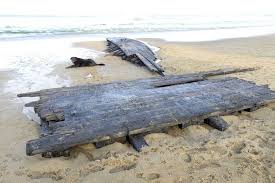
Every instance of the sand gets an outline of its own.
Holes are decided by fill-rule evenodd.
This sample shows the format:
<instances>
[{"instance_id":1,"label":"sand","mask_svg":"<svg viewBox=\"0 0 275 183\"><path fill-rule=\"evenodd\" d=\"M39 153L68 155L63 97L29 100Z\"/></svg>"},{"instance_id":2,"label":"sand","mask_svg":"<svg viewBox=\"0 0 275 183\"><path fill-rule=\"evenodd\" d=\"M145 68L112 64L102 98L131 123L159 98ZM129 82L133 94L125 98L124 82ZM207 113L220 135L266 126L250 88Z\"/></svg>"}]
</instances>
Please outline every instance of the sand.
<instances>
[{"instance_id":1,"label":"sand","mask_svg":"<svg viewBox=\"0 0 275 183\"><path fill-rule=\"evenodd\" d=\"M1 103L0 118L0 182L88 182L170 182L174 183L197 182L275 182L275 103L250 113L246 112L235 116L223 116L230 125L229 129L224 132L217 131L206 125L198 126L191 126L181 130L175 127L170 128L167 133L156 133L150 134L145 137L150 146L144 148L141 153L137 153L127 144L115 143L96 150L91 144L75 148L72 157L68 158L63 157L51 159L44 159L38 155L30 157L25 156L25 141L38 137L38 130L37 123L30 121L22 112L24 103L13 94L3 93L0 98ZM180 74L231 67L260 67L257 71L231 75L261 84L267 84L275 91L275 35L235 39L196 43L167 42L159 39L143 39L149 43L160 48L158 54L162 60L160 63L169 74ZM145 69L131 64L116 57L106 55L96 59L97 62L106 63L105 67L100 67L73 69L64 69L67 64L57 65L53 75L57 74L62 77L70 79L74 85L88 83L97 83L149 77L154 75ZM105 47L103 42L88 42L76 43L73 45L102 51ZM17 76L8 72L0 72L0 89L4 90L4 85L9 79Z\"/></svg>"}]
</instances>

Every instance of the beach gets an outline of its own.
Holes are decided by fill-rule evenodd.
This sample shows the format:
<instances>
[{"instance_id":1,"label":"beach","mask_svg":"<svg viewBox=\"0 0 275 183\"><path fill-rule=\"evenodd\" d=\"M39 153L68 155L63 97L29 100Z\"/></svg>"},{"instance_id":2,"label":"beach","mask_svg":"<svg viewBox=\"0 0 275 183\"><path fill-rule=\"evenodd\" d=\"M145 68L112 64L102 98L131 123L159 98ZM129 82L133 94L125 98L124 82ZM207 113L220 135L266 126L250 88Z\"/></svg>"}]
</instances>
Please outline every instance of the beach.
<instances>
[{"instance_id":1,"label":"beach","mask_svg":"<svg viewBox=\"0 0 275 183\"><path fill-rule=\"evenodd\" d=\"M181 129L174 127L169 128L168 133L154 133L144 136L150 146L143 148L142 153L137 153L130 145L117 142L96 150L92 144L85 145L74 148L71 157L62 157L49 159L43 158L39 155L33 156L26 156L25 149L25 144L28 140L37 138L39 134L39 127L36 117L32 111L23 107L27 100L18 99L15 94L39 89L66 86L71 86L89 83L103 83L115 81L128 80L158 76L141 67L132 64L104 52L106 46L104 41L85 40L73 43L66 53L66 57L60 58L60 62L51 63L51 67L40 66L50 70L41 74L42 70L20 70L12 69L8 71L0 71L0 89L2 94L0 98L0 131L1 135L0 144L0 182L90 182L171 182L175 183L196 182L275 182L275 104L271 104L253 112L243 112L237 115L231 115L222 117L231 125L226 131L221 132L206 125L196 125ZM256 71L234 74L230 76L252 81L259 85L269 85L270 89L275 90L275 34L255 37L226 39L222 40L198 42L175 42L154 38L137 38L156 48L158 56L161 60L160 64L168 74L184 74L233 67L239 68L248 67L256 67ZM85 56L95 56L96 63L104 63L106 66L89 67L73 69L64 69L70 65L69 57L73 55L72 49L85 49ZM29 72L38 73L37 77L29 78ZM29 80L34 80L42 78L40 82L33 83ZM51 77L57 82L52 83Z\"/></svg>"}]
</instances>

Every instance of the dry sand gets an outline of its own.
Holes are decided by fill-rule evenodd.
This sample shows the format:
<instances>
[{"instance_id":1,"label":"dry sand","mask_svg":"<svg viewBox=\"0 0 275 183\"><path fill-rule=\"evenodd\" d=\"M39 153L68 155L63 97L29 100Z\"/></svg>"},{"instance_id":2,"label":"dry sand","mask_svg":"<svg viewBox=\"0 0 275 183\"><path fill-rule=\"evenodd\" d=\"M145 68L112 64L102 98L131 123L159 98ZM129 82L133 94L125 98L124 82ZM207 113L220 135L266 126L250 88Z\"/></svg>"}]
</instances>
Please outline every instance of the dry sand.
<instances>
[{"instance_id":1,"label":"dry sand","mask_svg":"<svg viewBox=\"0 0 275 183\"><path fill-rule=\"evenodd\" d=\"M78 182L171 182L175 183L194 182L275 182L275 103L251 113L245 112L237 116L225 116L224 119L232 126L223 133L207 126L191 126L181 130L175 127L169 129L168 134L158 133L147 135L146 139L150 146L143 149L142 153L137 153L127 144L116 143L94 150L92 145L81 146L74 149L73 156L69 158L44 159L39 156L27 157L25 153L25 142L38 136L37 124L27 119L22 113L23 103L11 94L3 94L0 98L1 103L0 116L0 182ZM197 43L185 43L167 42L156 39L146 39L147 42L160 48L158 54L162 60L161 64L169 74L180 74L231 67L260 67L257 71L231 75L253 81L259 84L269 84L270 88L275 90L275 36L263 36L261 37L235 39ZM65 77L70 77L74 84L95 83L149 77L153 75L145 69L138 67L113 56L98 57L97 62L106 63L104 67L83 68L75 69L64 69L65 65L58 65L53 74L58 74ZM104 42L75 43L75 46L84 47L99 50L105 49ZM7 72L0 72L0 85L1 89L9 78L16 77Z\"/></svg>"}]
</instances>

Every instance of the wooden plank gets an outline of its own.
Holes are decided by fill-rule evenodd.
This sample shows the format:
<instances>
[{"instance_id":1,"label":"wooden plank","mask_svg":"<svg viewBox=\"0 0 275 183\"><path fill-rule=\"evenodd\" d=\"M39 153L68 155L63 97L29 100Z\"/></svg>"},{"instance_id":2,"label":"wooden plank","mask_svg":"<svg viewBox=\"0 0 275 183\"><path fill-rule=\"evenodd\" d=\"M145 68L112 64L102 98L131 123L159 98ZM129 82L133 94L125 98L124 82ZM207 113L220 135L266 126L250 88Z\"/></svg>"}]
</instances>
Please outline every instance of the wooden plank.
<instances>
[{"instance_id":1,"label":"wooden plank","mask_svg":"<svg viewBox=\"0 0 275 183\"><path fill-rule=\"evenodd\" d=\"M161 80L162 81L154 82L153 85L155 87L163 87L170 86L174 85L183 84L194 82L205 80L205 78L199 75L198 76L190 77L185 77L174 79L175 78L171 79Z\"/></svg>"},{"instance_id":2,"label":"wooden plank","mask_svg":"<svg viewBox=\"0 0 275 183\"><path fill-rule=\"evenodd\" d=\"M34 92L18 95L19 96L39 96L42 98L38 101L34 102L25 105L28 106L34 106L35 111L39 114L42 119L48 121L55 121L64 120L64 116L62 108L72 104L68 101L72 101L75 99L75 95L82 95L83 97L87 94L96 96L101 93L107 90L110 90L114 92L120 92L116 90L123 90L124 92L127 90L142 90L148 88L165 86L186 83L203 80L205 75L214 75L231 73L249 71L253 70L253 68L235 69L230 69L210 71L192 74L183 75L175 76L168 76L160 78L151 78L147 79L130 81L109 83L106 84L88 85L73 87L55 89L51 89L43 90L39 92ZM54 99L58 96L59 98L63 96L63 103L55 103ZM51 109L43 106L51 104ZM52 97L48 97L49 94Z\"/></svg>"},{"instance_id":3,"label":"wooden plank","mask_svg":"<svg viewBox=\"0 0 275 183\"><path fill-rule=\"evenodd\" d=\"M154 92L158 92L158 90L148 90L145 91L136 89L132 90L119 91L125 98L120 99L118 94L112 90L107 89L111 92L109 92L102 90L98 93L94 94L91 92L83 94L79 91L76 96L74 95L69 95L55 96L52 100L44 101L40 106L40 110L37 111L39 116L44 119L49 118L51 115L54 120L59 113L60 108L65 108L64 116L75 119L82 115L92 115L93 117L97 117L101 118L101 116L99 115L106 114L110 108L110 115L117 115L113 112L121 109L118 107L115 109L100 105L103 103L105 106L105 100L108 96L108 105L116 105L114 106L121 105L122 101L128 102L128 98L134 102L136 102L134 99L138 97L142 100L142 96L145 96L146 92L151 92L145 100L152 102L145 106L146 101L141 101L140 102L145 107L150 108L154 106L156 101L161 106L160 98L154 97ZM72 104L72 100L75 106L80 107L66 113L66 107L70 107ZM90 103L96 103L92 106L101 109L95 113L90 111ZM138 91L135 97L131 97L132 93ZM159 90L159 91L163 92L167 92L167 89ZM214 80L211 84L215 85ZM85 104L85 108L81 107ZM177 91L176 90L171 92L173 93ZM75 114L74 111L78 111ZM93 96L97 96L96 98ZM137 103L134 105L138 105ZM193 91L188 91L191 92ZM58 97L58 102L57 100Z\"/></svg>"},{"instance_id":4,"label":"wooden plank","mask_svg":"<svg viewBox=\"0 0 275 183\"><path fill-rule=\"evenodd\" d=\"M126 87L122 90L112 90L105 85L99 85L88 92L84 92L80 90L68 90L60 94L56 91L51 95L47 95L48 99L40 103L38 114L40 116L62 109L64 112L65 121L48 123L51 133L38 139L32 140L27 143L27 155L33 155L39 153L61 151L80 144L93 143L142 133L157 129L180 124L187 126L193 123L191 121L199 121L214 116L223 115L250 108L254 106L260 106L264 104L275 100L275 93L268 88L263 86L258 86L251 82L235 78L227 78L223 79L206 80L184 84L173 85L169 85L165 87L150 87L143 89L139 87Z\"/></svg>"}]
</instances>

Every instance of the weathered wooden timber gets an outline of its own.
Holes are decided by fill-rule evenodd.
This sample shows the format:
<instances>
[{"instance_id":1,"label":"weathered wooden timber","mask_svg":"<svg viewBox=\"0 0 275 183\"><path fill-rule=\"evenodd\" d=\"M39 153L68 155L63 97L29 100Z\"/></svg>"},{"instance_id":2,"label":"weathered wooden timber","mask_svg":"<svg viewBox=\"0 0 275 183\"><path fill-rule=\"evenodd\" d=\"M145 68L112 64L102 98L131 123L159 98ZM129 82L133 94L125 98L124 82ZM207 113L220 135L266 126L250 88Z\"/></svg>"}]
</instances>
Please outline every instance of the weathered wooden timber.
<instances>
[{"instance_id":1,"label":"weathered wooden timber","mask_svg":"<svg viewBox=\"0 0 275 183\"><path fill-rule=\"evenodd\" d=\"M163 76L164 76L164 71L161 66L159 66L156 62L157 58L155 54L147 45L140 41L132 39L120 37L115 37L111 38L107 38L107 45L108 47L106 51L113 53L113 55L118 56L119 56L124 60L126 60L139 65L143 65L147 67L148 67L148 69L154 72L156 72Z\"/></svg>"},{"instance_id":2,"label":"weathered wooden timber","mask_svg":"<svg viewBox=\"0 0 275 183\"><path fill-rule=\"evenodd\" d=\"M221 70L204 72L179 76L170 76L130 81L117 82L105 84L89 85L55 89L49 89L31 93L19 94L20 97L28 97L39 96L40 100L33 104L36 112L40 117L46 127L47 133L44 133L40 138L27 142L26 149L27 155L31 155L50 152L63 152L70 148L80 144L91 143L97 143L123 137L130 136L180 124L185 127L194 124L199 124L207 118L228 114L263 105L275 100L275 93L265 86L258 86L251 82L235 78L228 78L207 80L208 76L232 73L239 71L249 71L254 69L227 69Z\"/></svg>"}]
</instances>

